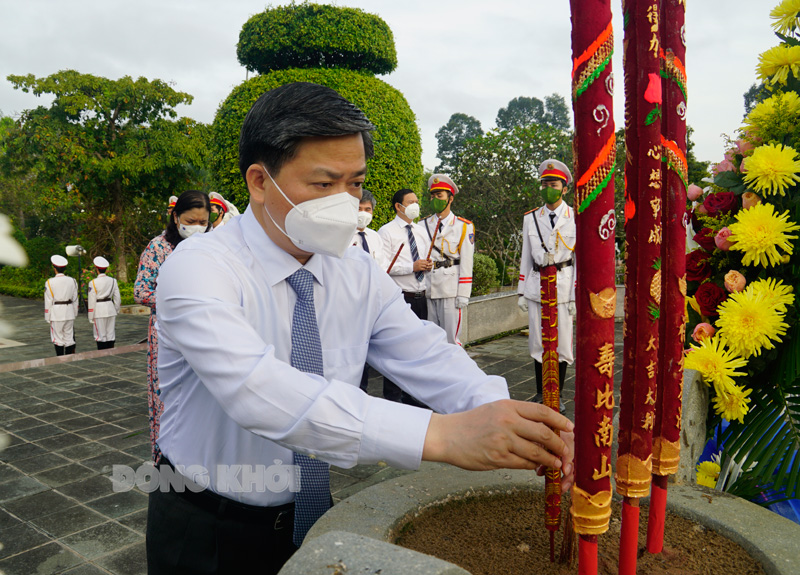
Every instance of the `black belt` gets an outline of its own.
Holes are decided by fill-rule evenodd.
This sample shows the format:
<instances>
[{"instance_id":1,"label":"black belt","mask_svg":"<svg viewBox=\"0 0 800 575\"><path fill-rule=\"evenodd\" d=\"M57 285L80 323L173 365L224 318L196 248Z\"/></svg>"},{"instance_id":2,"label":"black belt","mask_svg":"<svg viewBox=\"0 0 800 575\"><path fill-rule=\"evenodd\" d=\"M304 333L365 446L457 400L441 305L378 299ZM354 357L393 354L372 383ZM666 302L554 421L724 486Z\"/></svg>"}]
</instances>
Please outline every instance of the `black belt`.
<instances>
[{"instance_id":1,"label":"black belt","mask_svg":"<svg viewBox=\"0 0 800 575\"><path fill-rule=\"evenodd\" d=\"M68 301L54 301L53 303L56 305L66 305L71 304L74 302L70 300Z\"/></svg>"},{"instance_id":2,"label":"black belt","mask_svg":"<svg viewBox=\"0 0 800 575\"><path fill-rule=\"evenodd\" d=\"M279 506L269 507L256 506L238 502L215 493L208 489L198 492L194 492L186 488L181 491L176 491L170 488L170 492L182 498L193 505L215 515L218 519L228 519L247 522L257 522L266 527L271 527L273 531L279 531L288 528L293 528L295 506L293 502ZM178 472L167 458L162 455L158 467L167 466L177 473Z\"/></svg>"},{"instance_id":3,"label":"black belt","mask_svg":"<svg viewBox=\"0 0 800 575\"><path fill-rule=\"evenodd\" d=\"M422 291L416 292L407 291L403 291L403 294L406 299L416 299L423 298L427 295L425 290Z\"/></svg>"},{"instance_id":4,"label":"black belt","mask_svg":"<svg viewBox=\"0 0 800 575\"><path fill-rule=\"evenodd\" d=\"M555 267L557 271L573 265L573 261L574 260L570 259L565 261L550 265L545 266L541 266L533 262L533 271L538 272L543 269L550 267Z\"/></svg>"},{"instance_id":5,"label":"black belt","mask_svg":"<svg viewBox=\"0 0 800 575\"><path fill-rule=\"evenodd\" d=\"M434 263L434 269L443 268L441 267L448 268L452 266L460 264L460 258L453 259L445 258L447 259L436 261Z\"/></svg>"},{"instance_id":6,"label":"black belt","mask_svg":"<svg viewBox=\"0 0 800 575\"><path fill-rule=\"evenodd\" d=\"M104 302L108 302L112 301L112 298L110 297L106 297L108 298L97 299L96 302L99 303Z\"/></svg>"}]
</instances>

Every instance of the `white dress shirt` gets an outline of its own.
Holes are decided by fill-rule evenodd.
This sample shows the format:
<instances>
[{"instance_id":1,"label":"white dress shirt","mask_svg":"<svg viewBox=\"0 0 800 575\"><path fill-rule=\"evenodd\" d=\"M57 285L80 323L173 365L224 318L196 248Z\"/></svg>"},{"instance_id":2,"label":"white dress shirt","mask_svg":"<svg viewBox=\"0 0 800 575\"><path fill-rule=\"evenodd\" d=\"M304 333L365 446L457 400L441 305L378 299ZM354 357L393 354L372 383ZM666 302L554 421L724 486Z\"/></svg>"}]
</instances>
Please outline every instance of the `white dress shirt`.
<instances>
[{"instance_id":1,"label":"white dress shirt","mask_svg":"<svg viewBox=\"0 0 800 575\"><path fill-rule=\"evenodd\" d=\"M378 232L384 243L384 255L388 266L394 258L402 244L402 249L390 272L391 277L403 292L420 292L426 290L426 282L424 276L422 281L417 280L413 271L413 259L409 243L407 228L407 223L397 215L394 220L382 226ZM412 230L418 250L419 259L426 259L430 243L423 228L419 225L411 222Z\"/></svg>"},{"instance_id":2,"label":"white dress shirt","mask_svg":"<svg viewBox=\"0 0 800 575\"><path fill-rule=\"evenodd\" d=\"M352 246L356 246L363 251L362 238L359 232L364 232L370 254L378 265L385 271L388 267L389 261L385 260L383 241L378 232L369 228L361 230L356 230L351 243Z\"/></svg>"},{"instance_id":3,"label":"white dress shirt","mask_svg":"<svg viewBox=\"0 0 800 575\"><path fill-rule=\"evenodd\" d=\"M216 465L271 465L277 460L291 465L294 451L315 455L327 462L344 467L383 461L396 467L413 469L419 465L431 412L369 396L358 388L365 361L417 398L443 413L464 411L485 403L509 397L504 379L484 374L460 347L447 344L442 330L415 317L392 280L361 250L349 249L342 259L313 255L304 266L315 277L314 296L323 354L324 377L299 371L290 366L291 324L296 295L285 280L302 265L273 243L249 210L214 234L205 234L190 242L182 242L160 269L157 293L160 389L164 407L158 441L163 453L177 466L202 465L209 473L209 488L235 500L255 505L279 505L293 500L293 492L233 492L219 488L215 475Z\"/></svg>"}]
</instances>

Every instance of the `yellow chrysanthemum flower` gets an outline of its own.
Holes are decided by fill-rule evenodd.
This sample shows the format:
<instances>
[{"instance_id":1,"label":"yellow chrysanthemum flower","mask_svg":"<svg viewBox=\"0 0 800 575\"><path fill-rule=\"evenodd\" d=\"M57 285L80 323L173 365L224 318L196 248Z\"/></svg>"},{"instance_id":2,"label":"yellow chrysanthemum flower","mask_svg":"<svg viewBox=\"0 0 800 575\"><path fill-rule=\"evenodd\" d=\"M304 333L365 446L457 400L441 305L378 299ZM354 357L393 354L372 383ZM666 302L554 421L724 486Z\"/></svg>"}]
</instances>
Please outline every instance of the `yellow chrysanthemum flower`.
<instances>
[{"instance_id":1,"label":"yellow chrysanthemum flower","mask_svg":"<svg viewBox=\"0 0 800 575\"><path fill-rule=\"evenodd\" d=\"M720 465L712 461L706 461L698 464L696 467L697 475L696 473L697 484L712 488L716 487L716 483L718 479L721 470Z\"/></svg>"},{"instance_id":2,"label":"yellow chrysanthemum flower","mask_svg":"<svg viewBox=\"0 0 800 575\"><path fill-rule=\"evenodd\" d=\"M776 214L773 206L765 202L761 202L747 210L740 210L736 216L736 222L729 225L732 235L727 239L733 243L731 250L744 251L743 264L748 265L754 265L759 264L765 267L782 263L782 255L777 248L781 248L790 256L793 252L793 247L790 240L797 239L796 235L786 233L800 229L798 225L788 220L788 211L780 215Z\"/></svg>"},{"instance_id":3,"label":"yellow chrysanthemum flower","mask_svg":"<svg viewBox=\"0 0 800 575\"><path fill-rule=\"evenodd\" d=\"M747 362L733 352L726 349L719 336L715 336L703 339L698 346L692 344L686 356L684 365L685 369L692 369L698 371L702 376L706 384L725 386L733 383L733 376L746 375L734 370L746 366Z\"/></svg>"},{"instance_id":4,"label":"yellow chrysanthemum flower","mask_svg":"<svg viewBox=\"0 0 800 575\"><path fill-rule=\"evenodd\" d=\"M785 197L785 190L789 187L800 181L800 162L797 158L797 153L792 147L767 144L756 148L750 157L744 159L744 164L746 171L744 175L744 181L756 191L765 194L779 194Z\"/></svg>"},{"instance_id":5,"label":"yellow chrysanthemum flower","mask_svg":"<svg viewBox=\"0 0 800 575\"><path fill-rule=\"evenodd\" d=\"M715 411L725 419L729 421L737 420L743 424L744 417L749 411L749 404L751 400L747 397L752 390L737 386L733 386L733 392L725 394L717 394L713 400Z\"/></svg>"},{"instance_id":6,"label":"yellow chrysanthemum flower","mask_svg":"<svg viewBox=\"0 0 800 575\"><path fill-rule=\"evenodd\" d=\"M798 13L800 13L800 0L784 0L770 12L770 17L775 21L772 25L773 29L778 33L785 35L798 26Z\"/></svg>"},{"instance_id":7,"label":"yellow chrysanthemum flower","mask_svg":"<svg viewBox=\"0 0 800 575\"><path fill-rule=\"evenodd\" d=\"M766 123L776 114L792 116L800 115L800 96L794 91L776 94L757 104L746 117L744 121L745 125L750 128L757 128Z\"/></svg>"},{"instance_id":8,"label":"yellow chrysanthemum flower","mask_svg":"<svg viewBox=\"0 0 800 575\"><path fill-rule=\"evenodd\" d=\"M744 291L731 294L717 309L719 317L716 323L718 330L717 334L724 343L730 348L732 352L746 359L754 355L760 355L762 348L770 349L774 347L774 341L781 342L781 336L785 335L788 325L783 321L783 315L773 306L767 303L762 293Z\"/></svg>"},{"instance_id":9,"label":"yellow chrysanthemum flower","mask_svg":"<svg viewBox=\"0 0 800 575\"><path fill-rule=\"evenodd\" d=\"M765 304L775 307L779 313L785 313L788 306L793 304L795 299L793 286L785 284L783 281L772 278L760 279L750 283L744 290L762 294Z\"/></svg>"},{"instance_id":10,"label":"yellow chrysanthemum flower","mask_svg":"<svg viewBox=\"0 0 800 575\"><path fill-rule=\"evenodd\" d=\"M786 84L790 72L796 77L800 77L800 46L790 46L785 44L781 44L768 50L760 55L757 70L758 77L767 84Z\"/></svg>"}]
</instances>

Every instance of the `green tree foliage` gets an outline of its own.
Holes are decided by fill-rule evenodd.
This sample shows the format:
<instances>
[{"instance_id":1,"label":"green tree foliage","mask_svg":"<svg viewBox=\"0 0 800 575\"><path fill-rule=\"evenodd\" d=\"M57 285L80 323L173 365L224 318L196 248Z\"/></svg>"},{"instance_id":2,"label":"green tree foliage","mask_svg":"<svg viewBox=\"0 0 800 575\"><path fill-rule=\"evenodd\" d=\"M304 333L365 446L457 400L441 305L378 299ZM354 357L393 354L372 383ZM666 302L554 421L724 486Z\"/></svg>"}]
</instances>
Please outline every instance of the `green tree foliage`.
<instances>
[{"instance_id":1,"label":"green tree foliage","mask_svg":"<svg viewBox=\"0 0 800 575\"><path fill-rule=\"evenodd\" d=\"M474 256L472 296L486 295L494 288L498 286L497 274L498 276L498 270L495 262L491 257L477 252Z\"/></svg>"},{"instance_id":2,"label":"green tree foliage","mask_svg":"<svg viewBox=\"0 0 800 575\"><path fill-rule=\"evenodd\" d=\"M52 105L25 111L3 140L7 150L0 158L4 175L27 178L46 192L41 197L43 219L62 220L72 225L69 238L87 245L92 253L113 254L120 281L127 281L129 258L134 265L145 240L141 236L161 227L160 216L167 197L196 185L197 166L204 164L208 136L205 127L188 118L178 118L174 106L193 101L189 94L176 91L161 80L133 79L127 76L116 80L65 70L44 78L11 75L7 77L15 88L38 95L50 94L54 97Z\"/></svg>"},{"instance_id":3,"label":"green tree foliage","mask_svg":"<svg viewBox=\"0 0 800 575\"><path fill-rule=\"evenodd\" d=\"M518 97L511 100L507 106L499 110L496 119L496 124L499 129L509 130L516 127L526 127L533 124L549 126L553 128L566 131L570 129L571 125L569 111L565 99L557 93L553 93L545 98L544 102L534 97Z\"/></svg>"},{"instance_id":4,"label":"green tree foliage","mask_svg":"<svg viewBox=\"0 0 800 575\"><path fill-rule=\"evenodd\" d=\"M421 144L415 116L402 94L373 75L393 70L396 63L393 38L388 26L377 17L357 10L310 4L292 5L267 10L250 19L241 31L239 47L240 61L249 68L268 72L250 79L238 86L219 107L212 128L212 145L211 170L221 192L242 210L249 201L249 195L238 168L238 137L246 114L252 105L264 92L292 82L312 82L332 88L361 109L375 126L375 156L369 161L365 187L375 194L377 202L371 227L376 229L395 216L389 200L396 190L405 187L417 190L422 188ZM279 28L283 36L275 40L282 48L255 39L274 35Z\"/></svg>"},{"instance_id":5,"label":"green tree foliage","mask_svg":"<svg viewBox=\"0 0 800 575\"><path fill-rule=\"evenodd\" d=\"M249 70L264 74L274 70L294 68L342 68L365 71L375 74L387 74L393 71L398 64L392 32L386 23L380 18L357 9L307 3L275 7L253 16L244 24L237 47L238 61Z\"/></svg>"},{"instance_id":6,"label":"green tree foliage","mask_svg":"<svg viewBox=\"0 0 800 575\"><path fill-rule=\"evenodd\" d=\"M438 130L436 134L438 145L437 155L441 162L436 168L437 172L451 173L456 170L460 161L460 157L467 143L471 139L481 137L483 133L480 122L474 117L461 113L454 113L450 118L447 124Z\"/></svg>"},{"instance_id":7,"label":"green tree foliage","mask_svg":"<svg viewBox=\"0 0 800 575\"><path fill-rule=\"evenodd\" d=\"M556 158L572 166L571 136L551 127L534 125L510 130L493 130L481 136L468 140L461 154L458 168L452 175L460 189L454 208L457 213L474 222L476 231L476 246L501 264L503 277L508 274L508 269L517 267L520 259L522 219L524 213L542 204L539 194L538 167L544 158Z\"/></svg>"}]
</instances>

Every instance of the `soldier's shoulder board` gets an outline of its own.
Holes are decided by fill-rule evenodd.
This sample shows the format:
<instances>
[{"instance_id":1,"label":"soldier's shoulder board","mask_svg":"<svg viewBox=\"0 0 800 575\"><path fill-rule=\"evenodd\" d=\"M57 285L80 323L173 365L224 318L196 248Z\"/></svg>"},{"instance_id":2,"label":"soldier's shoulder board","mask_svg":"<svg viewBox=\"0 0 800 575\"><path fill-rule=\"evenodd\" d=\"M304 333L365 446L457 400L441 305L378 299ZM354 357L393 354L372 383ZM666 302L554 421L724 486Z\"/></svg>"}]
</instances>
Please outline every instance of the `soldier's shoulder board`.
<instances>
[{"instance_id":1,"label":"soldier's shoulder board","mask_svg":"<svg viewBox=\"0 0 800 575\"><path fill-rule=\"evenodd\" d=\"M536 209L533 209L528 211L523 215L527 215L532 213L536 211Z\"/></svg>"},{"instance_id":2,"label":"soldier's shoulder board","mask_svg":"<svg viewBox=\"0 0 800 575\"><path fill-rule=\"evenodd\" d=\"M465 223L470 225L474 225L473 222L470 221L462 217L458 217L457 215L457 219Z\"/></svg>"}]
</instances>

